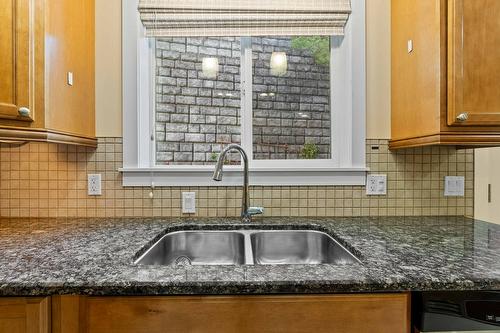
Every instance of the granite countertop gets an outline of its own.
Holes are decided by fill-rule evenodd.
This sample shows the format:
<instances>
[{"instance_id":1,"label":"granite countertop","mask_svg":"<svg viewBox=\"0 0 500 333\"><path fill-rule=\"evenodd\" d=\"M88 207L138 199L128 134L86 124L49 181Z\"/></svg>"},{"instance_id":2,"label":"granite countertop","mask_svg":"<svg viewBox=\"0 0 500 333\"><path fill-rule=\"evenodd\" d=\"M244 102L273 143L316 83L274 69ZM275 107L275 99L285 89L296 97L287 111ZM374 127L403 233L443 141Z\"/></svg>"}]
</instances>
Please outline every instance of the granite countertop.
<instances>
[{"instance_id":1,"label":"granite countertop","mask_svg":"<svg viewBox=\"0 0 500 333\"><path fill-rule=\"evenodd\" d=\"M267 218L257 219L250 225L241 225L238 219L168 219L162 218L124 219L0 219L0 296L65 294L112 295L230 294L362 292L420 290L500 290L500 226L462 217L381 217L377 218ZM214 266L138 266L133 264L133 259L150 244L166 232L185 229L241 228L241 227L261 229L271 228L300 229L313 229L327 232L361 258L361 264L340 265Z\"/></svg>"}]
</instances>

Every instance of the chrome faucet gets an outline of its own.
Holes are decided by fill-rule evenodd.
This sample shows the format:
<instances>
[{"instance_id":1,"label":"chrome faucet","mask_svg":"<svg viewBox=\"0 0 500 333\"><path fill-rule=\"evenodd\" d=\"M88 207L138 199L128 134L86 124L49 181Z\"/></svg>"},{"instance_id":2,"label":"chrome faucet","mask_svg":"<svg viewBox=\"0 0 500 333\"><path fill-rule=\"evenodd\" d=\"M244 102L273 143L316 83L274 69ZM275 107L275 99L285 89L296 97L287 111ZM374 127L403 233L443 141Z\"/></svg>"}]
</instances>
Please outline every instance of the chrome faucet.
<instances>
[{"instance_id":1,"label":"chrome faucet","mask_svg":"<svg viewBox=\"0 0 500 333\"><path fill-rule=\"evenodd\" d=\"M219 155L213 175L213 180L218 181L222 181L224 163L227 153L232 150L236 150L240 153L244 167L243 173L244 172L243 186L242 197L241 216L243 223L251 222L252 215L263 214L265 208L261 207L249 207L249 197L248 193L249 185L249 176L248 157L246 153L243 148L239 145L235 144L231 144L224 149Z\"/></svg>"}]
</instances>

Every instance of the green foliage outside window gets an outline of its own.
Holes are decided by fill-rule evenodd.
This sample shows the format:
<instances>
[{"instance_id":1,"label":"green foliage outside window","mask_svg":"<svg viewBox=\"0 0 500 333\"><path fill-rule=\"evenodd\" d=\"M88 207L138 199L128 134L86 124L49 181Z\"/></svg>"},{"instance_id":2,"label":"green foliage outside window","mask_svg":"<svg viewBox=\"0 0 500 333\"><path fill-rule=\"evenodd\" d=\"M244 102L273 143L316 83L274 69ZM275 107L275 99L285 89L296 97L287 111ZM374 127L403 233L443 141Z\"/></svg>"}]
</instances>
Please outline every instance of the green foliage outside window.
<instances>
[{"instance_id":1,"label":"green foliage outside window","mask_svg":"<svg viewBox=\"0 0 500 333\"><path fill-rule=\"evenodd\" d=\"M298 37L293 37L291 44L292 48L297 49L306 49L311 51L313 55L316 64L325 66L329 66L330 62L330 37L326 36L302 36Z\"/></svg>"},{"instance_id":2,"label":"green foliage outside window","mask_svg":"<svg viewBox=\"0 0 500 333\"><path fill-rule=\"evenodd\" d=\"M304 145L301 152L301 155L303 159L316 159L319 153L319 148L313 143L308 143Z\"/></svg>"}]
</instances>

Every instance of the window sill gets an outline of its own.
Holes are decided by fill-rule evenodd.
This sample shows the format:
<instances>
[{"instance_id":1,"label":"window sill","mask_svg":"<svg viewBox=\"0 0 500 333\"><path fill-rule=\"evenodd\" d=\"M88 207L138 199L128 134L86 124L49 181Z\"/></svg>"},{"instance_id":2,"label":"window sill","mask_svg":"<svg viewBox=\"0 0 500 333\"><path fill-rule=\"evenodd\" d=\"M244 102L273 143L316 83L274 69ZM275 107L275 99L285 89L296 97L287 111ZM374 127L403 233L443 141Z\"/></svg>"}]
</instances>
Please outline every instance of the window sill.
<instances>
[{"instance_id":1,"label":"window sill","mask_svg":"<svg viewBox=\"0 0 500 333\"><path fill-rule=\"evenodd\" d=\"M242 186L242 168L239 166L226 166L224 169L224 176L223 181L217 182L212 180L213 166L192 167L186 166L171 166L167 168L163 167L151 168L122 168L118 170L123 173L123 186L151 186L152 182L157 186ZM309 168L305 169L297 168L282 168L278 169L266 168L250 168L249 180L251 185L264 186L291 186L308 185L312 186L323 185L365 185L367 168Z\"/></svg>"}]
</instances>

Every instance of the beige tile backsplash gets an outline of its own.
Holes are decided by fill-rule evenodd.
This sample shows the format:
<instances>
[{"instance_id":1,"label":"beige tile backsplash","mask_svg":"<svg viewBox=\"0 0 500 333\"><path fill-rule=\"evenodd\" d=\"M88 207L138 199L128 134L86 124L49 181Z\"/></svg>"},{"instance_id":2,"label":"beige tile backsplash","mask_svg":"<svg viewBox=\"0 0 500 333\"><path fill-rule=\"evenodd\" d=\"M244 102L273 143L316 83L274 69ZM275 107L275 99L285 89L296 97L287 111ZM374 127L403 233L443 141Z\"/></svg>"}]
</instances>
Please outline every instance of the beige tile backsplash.
<instances>
[{"instance_id":1,"label":"beige tile backsplash","mask_svg":"<svg viewBox=\"0 0 500 333\"><path fill-rule=\"evenodd\" d=\"M121 175L117 170L122 164L122 138L100 138L97 150L87 148L45 143L30 143L22 146L0 145L0 217L97 217L146 216L181 216L181 192L187 190L197 192L197 216L239 216L241 193L240 187L164 187L155 189L153 199L149 198L150 189L145 187L134 187L122 188ZM252 204L265 206L267 216L317 216L464 215L473 216L473 150L456 150L451 147L431 147L411 149L389 152L387 140L367 140L367 163L373 173L388 174L388 191L386 196L366 196L364 186L297 186L251 187L250 199ZM443 197L444 179L445 175L462 175L466 177L465 197ZM87 196L87 173L102 173L103 195L98 197Z\"/></svg>"}]
</instances>

